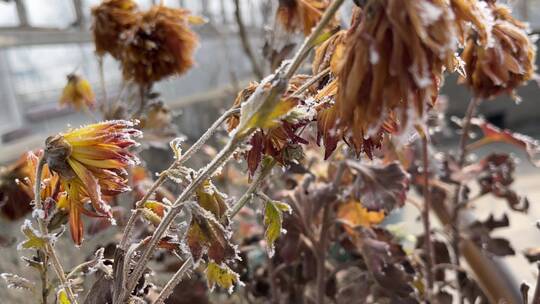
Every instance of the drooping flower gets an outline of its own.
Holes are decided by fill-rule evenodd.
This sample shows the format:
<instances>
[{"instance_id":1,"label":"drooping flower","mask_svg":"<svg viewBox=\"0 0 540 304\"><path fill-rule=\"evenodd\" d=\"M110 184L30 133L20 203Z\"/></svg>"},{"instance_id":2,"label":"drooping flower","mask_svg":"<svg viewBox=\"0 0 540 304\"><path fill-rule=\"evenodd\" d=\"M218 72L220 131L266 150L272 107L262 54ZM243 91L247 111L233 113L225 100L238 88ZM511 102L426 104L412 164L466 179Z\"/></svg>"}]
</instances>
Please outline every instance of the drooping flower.
<instances>
[{"instance_id":1,"label":"drooping flower","mask_svg":"<svg viewBox=\"0 0 540 304\"><path fill-rule=\"evenodd\" d=\"M128 121L117 120L93 124L76 129L48 138L46 142L45 156L48 165L51 170L59 175L65 193L59 200L58 204L59 208L69 211L69 218L72 237L76 244L80 244L82 240L82 222L79 217L81 213L93 216L112 217L109 205L103 200L102 195L115 195L129 190L125 167L136 164L138 159L127 150L137 143L132 138L141 135L140 131L133 128L134 124ZM91 203L93 211L84 208L87 202Z\"/></svg>"},{"instance_id":2,"label":"drooping flower","mask_svg":"<svg viewBox=\"0 0 540 304\"><path fill-rule=\"evenodd\" d=\"M149 84L173 75L181 75L187 72L194 64L193 54L198 42L196 34L190 29L189 24L191 18L188 10L177 8L170 8L158 5L145 12L135 26L125 33L124 42L121 59L123 74L126 79L133 80L139 84Z\"/></svg>"},{"instance_id":3,"label":"drooping flower","mask_svg":"<svg viewBox=\"0 0 540 304\"><path fill-rule=\"evenodd\" d=\"M105 0L99 5L92 8L93 23L92 28L94 39L95 47L97 55L102 56L108 53L115 58L119 59L122 53L121 38L124 33L137 23L140 18L140 14L137 10L137 6L135 2L131 0Z\"/></svg>"},{"instance_id":4,"label":"drooping flower","mask_svg":"<svg viewBox=\"0 0 540 304\"><path fill-rule=\"evenodd\" d=\"M287 32L295 32L300 31L306 36L310 34L312 30L320 20L330 1L326 0L280 0L277 12L277 19ZM336 18L330 23L329 27L336 26L337 24Z\"/></svg>"},{"instance_id":5,"label":"drooping flower","mask_svg":"<svg viewBox=\"0 0 540 304\"><path fill-rule=\"evenodd\" d=\"M491 41L483 41L480 36L470 35L466 42L462 57L465 62L467 77L461 77L461 81L467 84L477 98L490 99L504 93L513 95L516 88L524 84L534 77L536 47L528 35L528 25L519 21L512 17L510 9L503 5L491 3L489 7L493 14L494 22L490 30Z\"/></svg>"},{"instance_id":6,"label":"drooping flower","mask_svg":"<svg viewBox=\"0 0 540 304\"><path fill-rule=\"evenodd\" d=\"M411 116L423 116L425 109L437 96L440 83L445 65L452 63L457 45L456 31L452 12L445 1L433 0L390 0L376 1L367 1L364 11L356 10L351 27L346 37L344 53L338 77L338 90L336 104L337 118L344 134L351 132L353 138L358 140L378 133L389 115L395 114L402 126L406 126Z\"/></svg>"},{"instance_id":7,"label":"drooping flower","mask_svg":"<svg viewBox=\"0 0 540 304\"><path fill-rule=\"evenodd\" d=\"M60 107L70 106L79 111L85 109L92 108L95 103L95 95L89 82L89 81L76 74L69 74L67 77L67 83L63 90L60 100Z\"/></svg>"}]
</instances>

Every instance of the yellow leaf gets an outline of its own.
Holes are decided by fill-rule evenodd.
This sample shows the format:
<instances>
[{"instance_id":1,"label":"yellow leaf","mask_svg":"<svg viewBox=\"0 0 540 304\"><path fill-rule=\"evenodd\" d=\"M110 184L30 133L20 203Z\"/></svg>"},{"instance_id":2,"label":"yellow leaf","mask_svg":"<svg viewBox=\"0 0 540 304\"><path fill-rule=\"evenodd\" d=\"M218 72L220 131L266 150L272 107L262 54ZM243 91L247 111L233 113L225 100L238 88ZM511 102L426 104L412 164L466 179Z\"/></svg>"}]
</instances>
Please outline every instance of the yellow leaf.
<instances>
[{"instance_id":1,"label":"yellow leaf","mask_svg":"<svg viewBox=\"0 0 540 304\"><path fill-rule=\"evenodd\" d=\"M283 231L282 225L283 223L283 212L291 212L291 208L288 204L277 201L267 201L265 207L264 224L266 228L265 233L265 238L267 243L269 256L272 257L274 253L274 247L275 241L279 238Z\"/></svg>"},{"instance_id":2,"label":"yellow leaf","mask_svg":"<svg viewBox=\"0 0 540 304\"><path fill-rule=\"evenodd\" d=\"M66 289L60 289L58 293L57 294L57 303L60 304L71 304L71 302L68 297L67 292L64 290Z\"/></svg>"},{"instance_id":3,"label":"yellow leaf","mask_svg":"<svg viewBox=\"0 0 540 304\"><path fill-rule=\"evenodd\" d=\"M225 264L219 265L213 262L209 262L205 273L206 273L207 282L211 290L217 285L223 288L228 290L229 294L233 292L234 284L243 285L239 278L238 274L232 270Z\"/></svg>"},{"instance_id":4,"label":"yellow leaf","mask_svg":"<svg viewBox=\"0 0 540 304\"><path fill-rule=\"evenodd\" d=\"M237 134L242 135L247 133L251 130L257 128L268 129L274 127L279 123L279 119L281 119L295 107L297 103L295 99L281 99L280 96L281 95L280 91L286 84L278 80L276 84L274 84L268 89L267 82L262 82L248 100L242 104L239 124L237 128Z\"/></svg>"},{"instance_id":5,"label":"yellow leaf","mask_svg":"<svg viewBox=\"0 0 540 304\"><path fill-rule=\"evenodd\" d=\"M47 242L45 238L41 236L41 234L32 227L30 220L25 220L24 224L22 225L21 230L26 237L26 239L18 245L18 249L32 249L30 248L40 249L44 248Z\"/></svg>"},{"instance_id":6,"label":"yellow leaf","mask_svg":"<svg viewBox=\"0 0 540 304\"><path fill-rule=\"evenodd\" d=\"M348 226L352 228L359 226L369 227L375 224L381 223L385 216L384 211L369 211L365 208L364 208L360 202L352 200L347 203L340 205L337 215L338 219L343 222Z\"/></svg>"}]
</instances>

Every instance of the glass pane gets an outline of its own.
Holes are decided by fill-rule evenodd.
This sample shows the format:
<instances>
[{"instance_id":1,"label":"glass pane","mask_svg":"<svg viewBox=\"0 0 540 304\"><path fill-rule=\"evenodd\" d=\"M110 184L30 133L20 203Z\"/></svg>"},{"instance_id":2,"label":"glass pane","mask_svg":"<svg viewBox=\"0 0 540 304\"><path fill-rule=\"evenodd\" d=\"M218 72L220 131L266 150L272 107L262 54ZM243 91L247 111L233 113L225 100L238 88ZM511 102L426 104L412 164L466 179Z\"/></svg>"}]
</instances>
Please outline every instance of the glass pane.
<instances>
[{"instance_id":1,"label":"glass pane","mask_svg":"<svg viewBox=\"0 0 540 304\"><path fill-rule=\"evenodd\" d=\"M75 22L76 18L72 2L71 0L49 0L45 1L41 0L25 0L30 25L38 27L53 27L64 28L68 27Z\"/></svg>"},{"instance_id":2,"label":"glass pane","mask_svg":"<svg viewBox=\"0 0 540 304\"><path fill-rule=\"evenodd\" d=\"M12 82L18 102L25 108L35 104L56 103L66 82L66 75L75 71L89 80L93 87L96 94L100 94L98 65L92 44L80 45L70 45L38 46L14 48L8 49L7 54ZM104 66L107 84L113 87L119 85L121 77L118 65L110 58L106 57Z\"/></svg>"},{"instance_id":3,"label":"glass pane","mask_svg":"<svg viewBox=\"0 0 540 304\"><path fill-rule=\"evenodd\" d=\"M0 26L15 26L19 24L17 13L16 6L14 2L10 2L6 3L7 2L0 1Z\"/></svg>"}]
</instances>

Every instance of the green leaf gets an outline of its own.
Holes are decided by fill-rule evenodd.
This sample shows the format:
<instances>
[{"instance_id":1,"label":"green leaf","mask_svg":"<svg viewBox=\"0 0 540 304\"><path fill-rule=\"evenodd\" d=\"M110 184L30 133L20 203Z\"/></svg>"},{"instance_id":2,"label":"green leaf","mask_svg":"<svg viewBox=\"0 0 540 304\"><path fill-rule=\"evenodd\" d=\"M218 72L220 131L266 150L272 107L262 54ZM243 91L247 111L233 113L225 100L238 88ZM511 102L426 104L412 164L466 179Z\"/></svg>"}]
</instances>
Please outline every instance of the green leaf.
<instances>
[{"instance_id":1,"label":"green leaf","mask_svg":"<svg viewBox=\"0 0 540 304\"><path fill-rule=\"evenodd\" d=\"M60 289L57 294L57 303L60 304L71 304L71 301L70 301L66 291L64 290L66 289Z\"/></svg>"},{"instance_id":2,"label":"green leaf","mask_svg":"<svg viewBox=\"0 0 540 304\"><path fill-rule=\"evenodd\" d=\"M47 243L47 239L41 235L42 234L33 228L30 220L25 220L25 221L21 228L22 233L26 236L26 240L25 240L18 245L18 249L32 249L30 248L39 249L43 249Z\"/></svg>"},{"instance_id":3,"label":"green leaf","mask_svg":"<svg viewBox=\"0 0 540 304\"><path fill-rule=\"evenodd\" d=\"M275 251L275 242L281 235L285 231L282 227L283 221L283 212L291 213L291 209L289 205L285 203L277 201L267 201L265 206L264 223L266 229L265 232L265 238L267 243L269 256L272 257Z\"/></svg>"},{"instance_id":4,"label":"green leaf","mask_svg":"<svg viewBox=\"0 0 540 304\"><path fill-rule=\"evenodd\" d=\"M229 293L232 293L235 284L242 285L244 284L241 282L238 274L232 270L225 264L218 265L214 262L209 262L207 268L205 272L208 284L211 290L217 285L223 288L228 290Z\"/></svg>"},{"instance_id":5,"label":"green leaf","mask_svg":"<svg viewBox=\"0 0 540 304\"><path fill-rule=\"evenodd\" d=\"M276 125L280 119L296 106L296 102L293 100L282 100L280 97L283 91L285 90L286 82L279 80L278 76L274 76L274 79L267 81L263 81L247 101L242 104L241 109L240 121L235 133L241 136L241 135L247 134L250 130L257 128L267 129ZM268 84L272 85L268 89ZM272 82L275 78L275 83Z\"/></svg>"}]
</instances>

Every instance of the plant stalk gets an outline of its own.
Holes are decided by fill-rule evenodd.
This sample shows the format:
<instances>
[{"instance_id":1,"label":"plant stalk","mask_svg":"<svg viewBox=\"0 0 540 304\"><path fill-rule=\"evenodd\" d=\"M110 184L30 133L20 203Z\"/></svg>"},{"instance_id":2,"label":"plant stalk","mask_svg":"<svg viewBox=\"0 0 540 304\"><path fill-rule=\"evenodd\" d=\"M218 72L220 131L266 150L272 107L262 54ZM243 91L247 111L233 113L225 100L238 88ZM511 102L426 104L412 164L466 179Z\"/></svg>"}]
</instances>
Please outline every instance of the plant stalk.
<instances>
[{"instance_id":1,"label":"plant stalk","mask_svg":"<svg viewBox=\"0 0 540 304\"><path fill-rule=\"evenodd\" d=\"M70 286L65 276L65 273L58 257L49 239L45 237L46 241L44 250L45 254L49 257L52 265L58 277L70 300L73 304L77 304L77 301L75 295ZM46 159L44 154L40 159L37 166L35 180L34 198L35 210L43 210L43 205L41 201L41 182L43 171L44 166L46 163ZM38 227L40 231L43 236L48 236L48 231L47 226L43 219L39 216L37 216Z\"/></svg>"},{"instance_id":2,"label":"plant stalk","mask_svg":"<svg viewBox=\"0 0 540 304\"><path fill-rule=\"evenodd\" d=\"M433 247L431 233L430 213L431 209L431 192L429 180L429 170L428 140L428 136L425 132L422 135L422 150L423 172L424 178L423 182L424 206L422 213L422 218L425 238L424 239L426 262L426 279L427 287L425 295L426 297L426 301L429 302L433 291L434 277L433 268L434 264L433 251Z\"/></svg>"},{"instance_id":3,"label":"plant stalk","mask_svg":"<svg viewBox=\"0 0 540 304\"><path fill-rule=\"evenodd\" d=\"M458 182L454 192L452 210L451 220L452 250L455 257L455 261L456 266L460 266L460 238L459 219L461 207L461 199L462 183ZM478 98L473 97L468 106L462 125L462 133L460 138L458 164L458 169L462 169L465 163L467 155L467 143L471 126L472 119L480 102ZM458 283L456 288L458 296L458 304L464 304L464 299L460 284ZM455 275L457 281L459 277L460 271L456 269Z\"/></svg>"},{"instance_id":4,"label":"plant stalk","mask_svg":"<svg viewBox=\"0 0 540 304\"><path fill-rule=\"evenodd\" d=\"M187 271L192 267L193 261L190 256L182 265L169 281L167 283L161 291L157 298L152 304L163 304L167 298L171 295L177 285L181 282L182 278Z\"/></svg>"}]
</instances>

